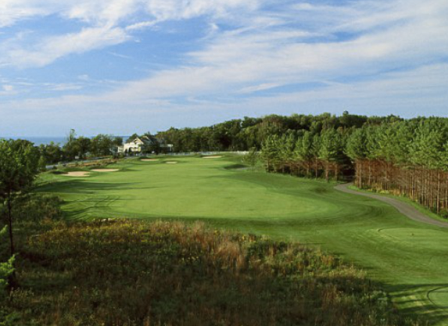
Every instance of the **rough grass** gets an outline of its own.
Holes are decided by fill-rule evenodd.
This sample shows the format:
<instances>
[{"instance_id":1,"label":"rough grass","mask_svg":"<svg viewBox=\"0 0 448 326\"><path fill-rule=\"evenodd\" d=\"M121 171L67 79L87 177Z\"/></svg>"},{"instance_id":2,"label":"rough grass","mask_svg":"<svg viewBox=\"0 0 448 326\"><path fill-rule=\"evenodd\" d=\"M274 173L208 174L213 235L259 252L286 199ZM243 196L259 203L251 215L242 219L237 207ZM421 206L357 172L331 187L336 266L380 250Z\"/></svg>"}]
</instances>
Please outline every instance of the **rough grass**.
<instances>
[{"instance_id":1,"label":"rough grass","mask_svg":"<svg viewBox=\"0 0 448 326\"><path fill-rule=\"evenodd\" d=\"M31 224L20 232L20 255L17 261L17 275L21 287L11 293L9 300L3 301L4 313L9 313L10 325L206 325L330 325L334 326L359 325L417 325L400 318L383 292L379 291L357 270L340 262L337 258L299 245L273 241L263 238L209 229L198 223L188 226L182 223L155 222L151 224L127 220L74 223L70 227L62 223L44 223L36 231Z\"/></svg>"},{"instance_id":2,"label":"rough grass","mask_svg":"<svg viewBox=\"0 0 448 326\"><path fill-rule=\"evenodd\" d=\"M446 253L448 246L448 230L415 222L402 215L392 207L376 200L334 191L333 185L324 182L300 179L288 176L247 170L225 169L233 164L239 164L237 160L228 161L224 158L215 160L175 157L184 164L171 165L126 160L113 166L122 170L109 174L94 175L86 179L68 179L58 175L46 174L42 176L40 191L61 195L66 202L63 208L69 218L78 220L112 217L129 217L150 220L162 218L207 221L216 227L234 230L244 233L263 234L280 241L298 241L344 257L348 261L366 270L370 278L382 283L402 312L411 315L422 315L433 325L448 325L448 296L443 294L448 287L448 262Z\"/></svg>"}]
</instances>

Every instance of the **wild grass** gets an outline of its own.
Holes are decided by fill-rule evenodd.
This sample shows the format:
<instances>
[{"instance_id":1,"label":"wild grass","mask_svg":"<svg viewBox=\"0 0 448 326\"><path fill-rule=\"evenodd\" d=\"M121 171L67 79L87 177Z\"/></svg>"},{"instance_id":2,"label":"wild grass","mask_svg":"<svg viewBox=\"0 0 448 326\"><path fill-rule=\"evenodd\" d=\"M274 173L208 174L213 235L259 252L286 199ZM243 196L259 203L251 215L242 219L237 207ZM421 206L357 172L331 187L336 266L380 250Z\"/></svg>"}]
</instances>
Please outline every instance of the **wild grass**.
<instances>
[{"instance_id":1,"label":"wild grass","mask_svg":"<svg viewBox=\"0 0 448 326\"><path fill-rule=\"evenodd\" d=\"M202 223L189 224L159 221L150 223L132 220L102 220L94 222L80 222L68 225L62 222L51 222L47 220L38 225L29 222L27 227L21 229L19 240L20 253L16 262L16 271L20 287L11 292L9 297L3 300L3 312L10 320L3 325L222 325L342 325L412 325L397 314L385 293L379 290L366 279L364 273L342 262L336 257L293 243L276 242L262 237L238 234L207 228Z\"/></svg>"}]
</instances>

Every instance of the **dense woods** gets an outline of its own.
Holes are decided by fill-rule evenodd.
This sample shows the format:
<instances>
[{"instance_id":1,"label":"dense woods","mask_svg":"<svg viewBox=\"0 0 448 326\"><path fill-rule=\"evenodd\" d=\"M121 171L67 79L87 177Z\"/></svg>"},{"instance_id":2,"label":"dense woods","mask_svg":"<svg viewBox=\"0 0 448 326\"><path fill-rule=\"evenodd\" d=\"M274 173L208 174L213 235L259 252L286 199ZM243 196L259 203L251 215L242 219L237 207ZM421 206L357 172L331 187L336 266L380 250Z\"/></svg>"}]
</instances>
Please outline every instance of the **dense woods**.
<instances>
[{"instance_id":1,"label":"dense woods","mask_svg":"<svg viewBox=\"0 0 448 326\"><path fill-rule=\"evenodd\" d=\"M289 130L281 135L271 134L262 143L262 158L267 171L293 174L298 176L331 179L337 180L342 177L353 179L358 187L380 191L385 191L398 195L404 195L437 213L448 216L448 119L434 117L405 120L394 117L367 119L360 128L354 125L348 126L334 125L318 130Z\"/></svg>"},{"instance_id":2,"label":"dense woods","mask_svg":"<svg viewBox=\"0 0 448 326\"><path fill-rule=\"evenodd\" d=\"M326 113L317 116L309 115L294 114L290 116L270 115L259 118L244 117L244 119L237 119L228 121L211 126L198 128L187 128L179 129L173 128L156 134L156 138L160 139L167 143L172 144L175 151L180 152L219 151L246 151L252 148L260 150L264 141L270 136L276 135L281 136L287 133L298 134L305 130L309 131L313 134L320 133L322 130L343 128L360 127L368 121L375 121L378 119L381 121L386 118L370 118L364 116L352 115L346 112L340 117Z\"/></svg>"}]
</instances>

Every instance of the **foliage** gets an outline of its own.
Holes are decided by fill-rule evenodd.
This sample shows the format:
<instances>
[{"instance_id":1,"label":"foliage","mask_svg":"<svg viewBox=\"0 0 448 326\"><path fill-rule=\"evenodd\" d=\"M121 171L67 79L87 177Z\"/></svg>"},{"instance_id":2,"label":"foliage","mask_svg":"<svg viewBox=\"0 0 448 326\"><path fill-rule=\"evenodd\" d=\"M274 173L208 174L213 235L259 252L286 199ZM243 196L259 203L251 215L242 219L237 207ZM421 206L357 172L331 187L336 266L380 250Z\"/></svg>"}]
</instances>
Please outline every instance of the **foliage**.
<instances>
[{"instance_id":1,"label":"foliage","mask_svg":"<svg viewBox=\"0 0 448 326\"><path fill-rule=\"evenodd\" d=\"M354 115L345 112L343 115L338 117L327 113L315 116L311 115L301 115L295 114L289 117L277 115L270 115L259 118L252 118L248 117L228 121L207 127L178 129L174 128L158 133L156 137L163 140L167 143L172 144L175 152L219 151L247 151L254 147L258 150L262 149L263 143L267 142L269 137L276 136L281 136L287 133L294 133L298 131L309 131L312 135L320 133L323 129L331 129L360 127L371 119L364 116ZM375 121L382 121L383 118L375 118Z\"/></svg>"},{"instance_id":2,"label":"foliage","mask_svg":"<svg viewBox=\"0 0 448 326\"><path fill-rule=\"evenodd\" d=\"M5 290L8 284L8 278L13 274L14 270L14 266L15 256L12 256L8 261L4 263L0 262L0 301L5 294L4 294L4 290Z\"/></svg>"},{"instance_id":3,"label":"foliage","mask_svg":"<svg viewBox=\"0 0 448 326\"><path fill-rule=\"evenodd\" d=\"M31 187L35 178L38 173L38 168L39 152L37 148L33 146L30 142L22 140L0 140L0 198L4 203L7 213L7 221L9 229L10 250L12 256L14 253L13 229L12 202L17 196L21 195Z\"/></svg>"},{"instance_id":4,"label":"foliage","mask_svg":"<svg viewBox=\"0 0 448 326\"><path fill-rule=\"evenodd\" d=\"M24 196L16 199L13 204L13 208L12 212L15 219L22 221L26 221L39 222L46 219L53 220L59 220L63 217L63 213L61 209L62 201L58 196L53 195L49 195L31 194L33 195Z\"/></svg>"},{"instance_id":5,"label":"foliage","mask_svg":"<svg viewBox=\"0 0 448 326\"><path fill-rule=\"evenodd\" d=\"M330 116L320 122L315 116L308 130L288 130L279 134L274 132L266 137L262 144L262 157L267 171L286 173L299 176L314 177L324 176L327 181L332 177L337 181L341 176L348 180L354 179L358 187L390 192L397 195L406 196L443 216L448 215L448 119L434 117L405 120L392 116L380 118L374 117L364 120L354 120L345 112L341 118Z\"/></svg>"},{"instance_id":6,"label":"foliage","mask_svg":"<svg viewBox=\"0 0 448 326\"><path fill-rule=\"evenodd\" d=\"M53 142L50 143L45 145L43 144L39 146L39 150L41 155L45 158L46 163L51 164L55 164L59 162L63 159L64 156L61 147Z\"/></svg>"},{"instance_id":7,"label":"foliage","mask_svg":"<svg viewBox=\"0 0 448 326\"><path fill-rule=\"evenodd\" d=\"M126 220L103 220L93 223L77 223L70 226L55 225L52 229L32 237L24 247L18 275L27 279L23 287L13 292L6 307L17 314L17 324L24 325L167 325L268 325L403 325L408 324L395 311L385 294L365 278L363 273L343 263L335 257L299 245L277 242L251 235L244 235L209 229L197 223L190 226L180 223L155 222L150 224Z\"/></svg>"},{"instance_id":8,"label":"foliage","mask_svg":"<svg viewBox=\"0 0 448 326\"><path fill-rule=\"evenodd\" d=\"M112 150L115 145L114 143L114 139L112 136L101 134L99 134L91 139L90 144L90 152L95 156L107 156L112 154Z\"/></svg>"},{"instance_id":9,"label":"foliage","mask_svg":"<svg viewBox=\"0 0 448 326\"><path fill-rule=\"evenodd\" d=\"M42 155L41 155L38 162L38 167L39 171L43 172L46 171L46 160L44 156Z\"/></svg>"},{"instance_id":10,"label":"foliage","mask_svg":"<svg viewBox=\"0 0 448 326\"><path fill-rule=\"evenodd\" d=\"M251 167L254 167L257 163L259 159L259 154L255 147L252 147L248 152L248 153L243 156L243 162Z\"/></svg>"}]
</instances>

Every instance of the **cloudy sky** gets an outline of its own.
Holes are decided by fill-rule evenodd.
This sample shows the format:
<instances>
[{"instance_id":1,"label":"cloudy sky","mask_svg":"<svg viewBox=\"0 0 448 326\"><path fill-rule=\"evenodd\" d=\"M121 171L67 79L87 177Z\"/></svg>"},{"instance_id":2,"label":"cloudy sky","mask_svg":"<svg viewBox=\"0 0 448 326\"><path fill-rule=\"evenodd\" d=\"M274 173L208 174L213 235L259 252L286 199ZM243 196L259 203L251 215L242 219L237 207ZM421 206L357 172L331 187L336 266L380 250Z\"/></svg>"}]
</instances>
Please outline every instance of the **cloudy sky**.
<instances>
[{"instance_id":1,"label":"cloudy sky","mask_svg":"<svg viewBox=\"0 0 448 326\"><path fill-rule=\"evenodd\" d=\"M397 114L406 117L421 115L448 116L448 0L328 0L300 1L278 0L0 0L0 136L64 136L71 127L84 136L100 133L127 134L138 132L163 130L171 126L179 127L208 125L228 119L269 114L314 113L329 112L339 114L346 110L352 113L375 115Z\"/></svg>"}]
</instances>

